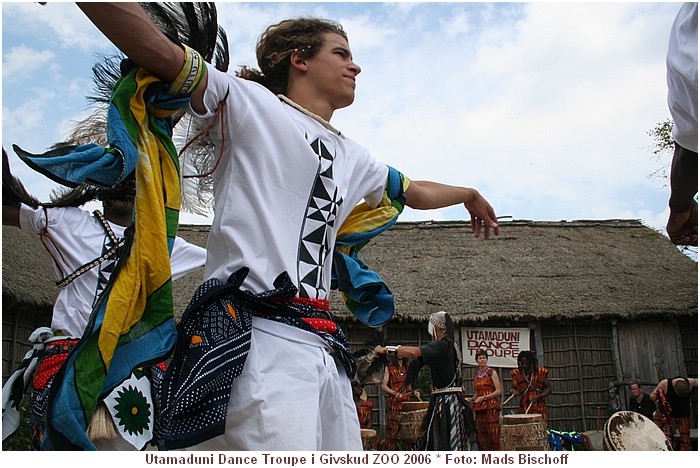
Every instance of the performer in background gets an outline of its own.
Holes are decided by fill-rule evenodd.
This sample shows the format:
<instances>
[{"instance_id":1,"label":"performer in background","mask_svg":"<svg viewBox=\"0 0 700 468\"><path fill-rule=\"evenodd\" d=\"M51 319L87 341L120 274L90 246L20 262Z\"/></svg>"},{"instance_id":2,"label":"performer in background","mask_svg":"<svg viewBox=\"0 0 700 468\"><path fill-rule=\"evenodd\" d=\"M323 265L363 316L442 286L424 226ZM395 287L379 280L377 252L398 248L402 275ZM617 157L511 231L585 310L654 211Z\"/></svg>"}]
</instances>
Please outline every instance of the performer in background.
<instances>
[{"instance_id":1,"label":"performer in background","mask_svg":"<svg viewBox=\"0 0 700 468\"><path fill-rule=\"evenodd\" d=\"M409 366L408 383L414 385L420 369L425 365L429 366L432 382L432 389L429 407L422 425L422 436L415 445L416 450L455 451L466 451L471 449L476 436L472 411L464 398L461 379L459 353L454 341L454 327L451 317L444 310L431 315L427 329L434 340L420 347L406 346L378 346L374 351L379 354L393 353L399 357L414 358Z\"/></svg>"},{"instance_id":2,"label":"performer in background","mask_svg":"<svg viewBox=\"0 0 700 468\"><path fill-rule=\"evenodd\" d=\"M479 449L485 451L495 451L500 450L500 423L499 419L501 410L500 398L502 391L500 380L496 371L488 366L488 353L480 348L475 355L478 367L474 374L475 396L470 399L474 413L477 435L477 441Z\"/></svg>"},{"instance_id":3,"label":"performer in background","mask_svg":"<svg viewBox=\"0 0 700 468\"><path fill-rule=\"evenodd\" d=\"M22 382L31 382L31 403L32 449L39 450L45 434L47 401L53 380L61 365L82 336L92 311L108 284L116 268L119 251L123 247L124 231L132 225L135 189L133 176L113 188L100 188L86 185L59 193L52 202L43 204L35 200L26 191L20 181L12 176L6 153L3 148L3 225L16 227L38 235L53 260L54 272L60 290L53 309L51 327L42 327L33 333L29 340L34 342L36 365L20 369L3 388L3 441L19 427L18 412L23 392ZM152 420L153 407L149 407L139 415L113 411L125 417L134 417L135 424L125 420L116 420L114 427L122 430L121 437L110 430L94 443L100 450L142 449L150 440L152 434L145 432L143 413L151 411L144 421ZM178 278L203 266L206 260L206 250L176 236L170 261L173 278ZM102 201L102 210L88 211L80 206L95 199ZM132 432L123 433L125 426ZM150 395L143 395L150 401Z\"/></svg>"},{"instance_id":4,"label":"performer in background","mask_svg":"<svg viewBox=\"0 0 700 468\"><path fill-rule=\"evenodd\" d=\"M650 394L650 400L657 402L658 408L653 419L657 426L664 431L668 440L673 443L673 437L674 429L677 429L680 436L680 451L686 451L693 450L690 435L691 392L693 388L697 388L698 379L678 376L676 377L662 380Z\"/></svg>"},{"instance_id":5,"label":"performer in background","mask_svg":"<svg viewBox=\"0 0 700 468\"><path fill-rule=\"evenodd\" d=\"M552 391L548 376L548 369L539 365L534 353L530 351L521 351L517 358L518 368L511 371L512 388L511 392L520 396L519 410L521 414L528 414L537 413L542 415L545 422L547 421L547 413L546 398Z\"/></svg>"},{"instance_id":6,"label":"performer in background","mask_svg":"<svg viewBox=\"0 0 700 468\"><path fill-rule=\"evenodd\" d=\"M372 429L372 417L373 403L365 398L363 399L364 387L358 380L353 380L352 383L353 396L357 411L359 423L361 429Z\"/></svg>"},{"instance_id":7,"label":"performer in background","mask_svg":"<svg viewBox=\"0 0 700 468\"><path fill-rule=\"evenodd\" d=\"M383 449L388 451L399 450L399 432L403 407L403 402L410 401L412 395L417 396L417 392L411 390L411 386L406 381L407 369L406 362L408 360L391 353L388 357L388 363L385 369L384 378L382 382L381 387L388 399L387 409L386 432Z\"/></svg>"},{"instance_id":8,"label":"performer in background","mask_svg":"<svg viewBox=\"0 0 700 468\"><path fill-rule=\"evenodd\" d=\"M651 420L653 420L653 415L656 409L656 406L649 396L642 390L640 382L636 381L629 384L629 387L632 395L630 398L628 406L628 410L636 412L645 416Z\"/></svg>"}]
</instances>

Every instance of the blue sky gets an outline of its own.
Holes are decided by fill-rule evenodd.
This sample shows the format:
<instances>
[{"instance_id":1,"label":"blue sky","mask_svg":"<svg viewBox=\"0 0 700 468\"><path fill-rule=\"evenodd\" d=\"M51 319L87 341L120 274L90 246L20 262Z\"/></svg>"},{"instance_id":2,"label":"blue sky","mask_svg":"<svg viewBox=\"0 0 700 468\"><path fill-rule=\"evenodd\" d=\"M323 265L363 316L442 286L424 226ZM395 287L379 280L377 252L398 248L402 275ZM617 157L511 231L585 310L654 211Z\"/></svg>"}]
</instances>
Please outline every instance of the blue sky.
<instances>
[{"instance_id":1,"label":"blue sky","mask_svg":"<svg viewBox=\"0 0 700 468\"><path fill-rule=\"evenodd\" d=\"M668 191L664 181L649 176L667 163L653 159L647 131L669 117L666 101L665 56L669 30L680 3L245 3L218 3L220 21L229 34L232 70L243 64L255 66L254 43L267 25L295 16L321 16L344 24L356 62L361 66L355 104L334 114L333 125L369 148L375 157L414 178L475 187L492 203L498 215L530 220L637 219L660 230L666 222ZM2 144L8 151L14 142L30 152L40 152L64 138L71 124L89 113L86 96L91 90L90 68L98 53L114 53L114 49L72 3L4 3L2 7ZM12 153L11 167L37 197L47 199L54 185L22 164ZM425 212L406 210L401 220L468 219L462 207ZM183 214L180 222L207 222L206 218Z\"/></svg>"}]
</instances>

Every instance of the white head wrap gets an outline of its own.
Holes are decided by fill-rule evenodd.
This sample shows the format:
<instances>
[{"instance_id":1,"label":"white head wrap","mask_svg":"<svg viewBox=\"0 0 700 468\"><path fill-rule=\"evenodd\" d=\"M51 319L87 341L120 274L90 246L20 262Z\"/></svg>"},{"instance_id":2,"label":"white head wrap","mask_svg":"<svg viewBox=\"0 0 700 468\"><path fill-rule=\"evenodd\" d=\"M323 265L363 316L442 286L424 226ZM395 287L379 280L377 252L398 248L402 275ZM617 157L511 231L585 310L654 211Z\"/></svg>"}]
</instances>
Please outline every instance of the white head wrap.
<instances>
[{"instance_id":1,"label":"white head wrap","mask_svg":"<svg viewBox=\"0 0 700 468\"><path fill-rule=\"evenodd\" d=\"M446 312L440 311L431 315L429 320L428 327L428 331L431 336L435 336L435 327L439 328L441 331L446 332L447 325L446 324Z\"/></svg>"}]
</instances>

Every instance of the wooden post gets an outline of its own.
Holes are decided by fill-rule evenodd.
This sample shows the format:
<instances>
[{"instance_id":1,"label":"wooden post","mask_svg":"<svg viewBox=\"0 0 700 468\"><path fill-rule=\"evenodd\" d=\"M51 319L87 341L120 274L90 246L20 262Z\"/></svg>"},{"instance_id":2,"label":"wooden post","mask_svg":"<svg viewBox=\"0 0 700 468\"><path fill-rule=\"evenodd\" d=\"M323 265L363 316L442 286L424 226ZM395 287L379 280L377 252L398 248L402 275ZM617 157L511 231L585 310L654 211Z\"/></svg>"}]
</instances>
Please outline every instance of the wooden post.
<instances>
[{"instance_id":1,"label":"wooden post","mask_svg":"<svg viewBox=\"0 0 700 468\"><path fill-rule=\"evenodd\" d=\"M584 385L583 380L583 373L582 369L577 336L576 329L576 324L572 324L573 335L576 363L578 368L579 384L579 396L581 417L582 419L584 431L585 432L589 430L585 410L585 396L583 392Z\"/></svg>"}]
</instances>

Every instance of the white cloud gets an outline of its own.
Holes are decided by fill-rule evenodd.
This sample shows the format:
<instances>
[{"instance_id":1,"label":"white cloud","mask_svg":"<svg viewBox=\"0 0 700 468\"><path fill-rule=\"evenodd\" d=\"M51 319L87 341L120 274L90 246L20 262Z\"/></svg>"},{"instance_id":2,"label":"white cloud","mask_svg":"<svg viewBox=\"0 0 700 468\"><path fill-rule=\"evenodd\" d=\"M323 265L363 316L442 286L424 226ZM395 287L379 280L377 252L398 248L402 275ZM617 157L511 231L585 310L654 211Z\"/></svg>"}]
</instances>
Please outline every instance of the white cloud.
<instances>
[{"instance_id":1,"label":"white cloud","mask_svg":"<svg viewBox=\"0 0 700 468\"><path fill-rule=\"evenodd\" d=\"M3 133L8 132L8 133L21 136L23 141L30 141L36 129L44 127L44 122L46 115L50 108L48 97L50 93L47 90L42 97L26 101L21 105L13 109L3 108Z\"/></svg>"},{"instance_id":2,"label":"white cloud","mask_svg":"<svg viewBox=\"0 0 700 468\"><path fill-rule=\"evenodd\" d=\"M647 179L657 166L647 148L652 142L645 132L667 117L664 59L669 29L679 5L662 3L390 3L386 4L300 3L225 3L217 4L220 21L228 33L231 46L231 71L243 63L255 66L255 42L265 27L286 18L310 15L340 20L348 33L355 58L362 68L355 105L337 112L332 122L340 129L369 148L376 157L406 172L411 177L477 187L493 204L497 213L521 219L644 218L652 226L663 220L667 193ZM94 50L104 45L101 34L84 19L75 5L58 3L46 7L3 5L3 13L22 7L25 15L36 15L36 25L53 34L53 43ZM27 104L3 110L3 134L22 131L16 124L6 124L7 117L33 125ZM407 210L402 219L468 218L463 208L425 212ZM49 25L48 12L62 20L62 25ZM31 50L54 49L26 42ZM80 114L62 107L63 116ZM3 61L12 64L5 49ZM88 79L84 69L80 80Z\"/></svg>"},{"instance_id":3,"label":"white cloud","mask_svg":"<svg viewBox=\"0 0 700 468\"><path fill-rule=\"evenodd\" d=\"M24 27L28 28L25 32L35 34L38 39L46 36L47 32L52 32L59 42L51 45L56 46L78 48L86 51L107 47L109 43L104 37L86 17L73 2L51 2L41 5L36 2L12 2L3 4L3 15L16 15L26 20L22 22ZM3 26L12 28L11 23Z\"/></svg>"},{"instance_id":4,"label":"white cloud","mask_svg":"<svg viewBox=\"0 0 700 468\"><path fill-rule=\"evenodd\" d=\"M3 54L2 71L3 81L7 80L12 81L22 81L27 74L32 73L46 66L56 55L50 51L38 51L26 46L22 46L14 47L7 52Z\"/></svg>"},{"instance_id":5,"label":"white cloud","mask_svg":"<svg viewBox=\"0 0 700 468\"><path fill-rule=\"evenodd\" d=\"M358 101L362 110L351 108L338 114L337 120L377 155L417 178L432 178L450 183L490 187L495 208L517 207L513 200L533 200L528 213L545 219L550 205L537 197L560 199L573 216L587 213L612 217L632 200L613 200L619 186L644 186L646 176L653 171L650 156L643 148L649 144L645 131L668 116L665 101L665 39L677 7L628 5L582 4L557 5L548 3L527 5L524 16L511 11L513 26L486 22L479 30L467 27L468 13L452 17L445 13L440 22L451 34L442 29L419 35L409 28L402 29L400 35L414 37L410 48L402 41L386 42L360 75Z\"/></svg>"}]
</instances>

